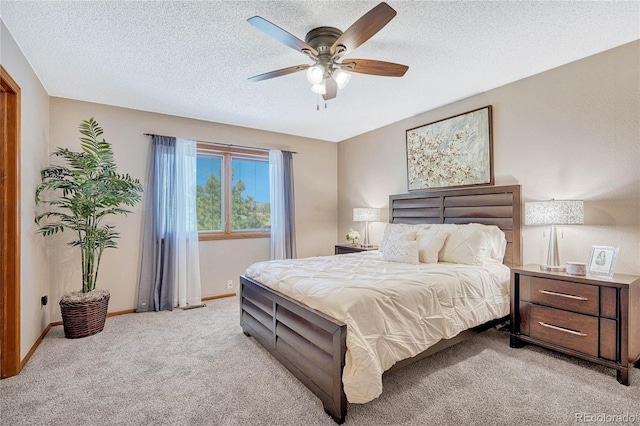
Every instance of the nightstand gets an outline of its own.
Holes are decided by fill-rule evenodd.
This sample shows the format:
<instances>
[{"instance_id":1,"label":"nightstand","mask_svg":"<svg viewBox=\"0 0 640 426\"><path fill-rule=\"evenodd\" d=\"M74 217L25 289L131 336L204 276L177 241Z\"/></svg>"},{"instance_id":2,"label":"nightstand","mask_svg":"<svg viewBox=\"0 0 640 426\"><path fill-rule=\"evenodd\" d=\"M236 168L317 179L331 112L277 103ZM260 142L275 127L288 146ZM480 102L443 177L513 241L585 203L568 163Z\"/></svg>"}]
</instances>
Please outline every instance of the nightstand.
<instances>
[{"instance_id":1,"label":"nightstand","mask_svg":"<svg viewBox=\"0 0 640 426\"><path fill-rule=\"evenodd\" d=\"M376 246L366 247L362 247L359 245L335 245L335 255L360 252L373 250L377 250L379 248Z\"/></svg>"},{"instance_id":2,"label":"nightstand","mask_svg":"<svg viewBox=\"0 0 640 426\"><path fill-rule=\"evenodd\" d=\"M618 382L629 386L629 371L640 359L640 277L629 275L615 274L612 280L602 280L581 276L575 276L560 272L541 271L539 265L528 265L511 269L511 324L510 347L516 348L528 343L537 345L616 369Z\"/></svg>"}]
</instances>

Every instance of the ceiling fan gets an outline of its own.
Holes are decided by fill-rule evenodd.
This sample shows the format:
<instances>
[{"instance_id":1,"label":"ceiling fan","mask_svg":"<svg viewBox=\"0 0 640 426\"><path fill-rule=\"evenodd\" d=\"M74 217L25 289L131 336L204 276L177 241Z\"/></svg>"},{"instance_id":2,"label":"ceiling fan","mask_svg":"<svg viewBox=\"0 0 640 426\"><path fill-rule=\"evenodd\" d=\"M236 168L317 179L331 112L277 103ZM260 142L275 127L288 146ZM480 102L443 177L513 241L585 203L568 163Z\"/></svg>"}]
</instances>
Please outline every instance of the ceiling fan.
<instances>
[{"instance_id":1,"label":"ceiling fan","mask_svg":"<svg viewBox=\"0 0 640 426\"><path fill-rule=\"evenodd\" d=\"M250 24L289 47L308 56L315 63L297 65L257 75L249 78L250 81L258 81L286 75L305 70L307 78L312 85L312 91L322 95L325 101L336 97L338 88L342 89L348 82L351 77L350 72L382 76L401 77L408 71L408 66L395 63L364 59L341 59L346 55L368 40L387 24L396 15L396 11L387 4L382 2L369 11L343 32L336 28L323 26L313 29L307 33L304 42L283 29L259 16L255 16L247 20Z\"/></svg>"}]
</instances>

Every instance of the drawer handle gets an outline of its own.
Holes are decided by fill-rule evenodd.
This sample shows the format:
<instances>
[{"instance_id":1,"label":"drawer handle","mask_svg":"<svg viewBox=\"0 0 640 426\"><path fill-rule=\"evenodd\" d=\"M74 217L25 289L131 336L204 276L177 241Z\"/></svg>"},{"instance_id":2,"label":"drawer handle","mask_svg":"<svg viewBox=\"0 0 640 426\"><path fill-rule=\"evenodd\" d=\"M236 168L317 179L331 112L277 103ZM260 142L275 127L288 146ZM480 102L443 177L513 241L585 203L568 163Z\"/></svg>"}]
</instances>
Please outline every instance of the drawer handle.
<instances>
[{"instance_id":1,"label":"drawer handle","mask_svg":"<svg viewBox=\"0 0 640 426\"><path fill-rule=\"evenodd\" d=\"M567 295L569 294L560 293L544 290L537 290L540 291L538 292L543 294L557 296L571 299L583 301L587 301L589 299L588 298L581 296Z\"/></svg>"},{"instance_id":2,"label":"drawer handle","mask_svg":"<svg viewBox=\"0 0 640 426\"><path fill-rule=\"evenodd\" d=\"M539 321L538 322L539 324L544 327L550 328L556 330L579 336L587 336L585 335L587 334L576 331L552 325Z\"/></svg>"}]
</instances>

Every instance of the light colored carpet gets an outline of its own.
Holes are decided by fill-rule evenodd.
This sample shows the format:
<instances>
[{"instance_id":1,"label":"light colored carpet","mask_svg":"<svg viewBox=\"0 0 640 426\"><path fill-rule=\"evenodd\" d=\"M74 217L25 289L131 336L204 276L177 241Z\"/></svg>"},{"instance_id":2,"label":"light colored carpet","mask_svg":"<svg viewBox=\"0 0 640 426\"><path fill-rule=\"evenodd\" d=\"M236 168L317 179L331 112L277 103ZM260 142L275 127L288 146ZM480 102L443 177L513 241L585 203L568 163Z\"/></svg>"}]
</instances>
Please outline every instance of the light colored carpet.
<instances>
[{"instance_id":1,"label":"light colored carpet","mask_svg":"<svg viewBox=\"0 0 640 426\"><path fill-rule=\"evenodd\" d=\"M334 425L316 398L251 338L246 337L239 327L237 298L207 301L207 308L171 312L132 314L109 318L102 333L79 340L65 340L61 326L52 328L20 375L0 381L0 425ZM520 349L509 349L507 332L492 329L470 340L384 377L384 393L377 399L365 405L350 404L345 425L576 425L576 413L635 415L635 424L640 423L640 370L633 369L630 388L618 384L613 370L531 346Z\"/></svg>"}]
</instances>

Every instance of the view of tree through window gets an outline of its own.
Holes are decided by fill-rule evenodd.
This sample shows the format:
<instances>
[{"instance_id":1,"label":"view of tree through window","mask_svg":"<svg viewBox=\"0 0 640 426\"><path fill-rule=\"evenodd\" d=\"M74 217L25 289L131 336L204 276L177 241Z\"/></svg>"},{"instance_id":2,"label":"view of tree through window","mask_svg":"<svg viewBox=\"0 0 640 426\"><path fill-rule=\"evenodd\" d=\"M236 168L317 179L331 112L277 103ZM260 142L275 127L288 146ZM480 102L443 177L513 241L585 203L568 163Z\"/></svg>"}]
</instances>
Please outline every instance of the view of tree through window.
<instances>
[{"instance_id":1,"label":"view of tree through window","mask_svg":"<svg viewBox=\"0 0 640 426\"><path fill-rule=\"evenodd\" d=\"M219 231L223 230L223 225L222 220L223 216L222 203L223 193L222 189L221 169L223 162L223 156L198 155L197 160L197 196L196 201L198 225L198 231L208 230L211 231Z\"/></svg>"},{"instance_id":2,"label":"view of tree through window","mask_svg":"<svg viewBox=\"0 0 640 426\"><path fill-rule=\"evenodd\" d=\"M233 179L232 194L232 221L231 225L233 230L245 230L266 228L270 226L270 206L269 183L269 165L267 161L259 161L247 159L233 158L231 162Z\"/></svg>"},{"instance_id":3,"label":"view of tree through window","mask_svg":"<svg viewBox=\"0 0 640 426\"><path fill-rule=\"evenodd\" d=\"M203 150L198 153L197 164L197 199L198 231L221 231L225 232L244 231L264 231L269 229L270 222L269 165L267 159L244 158L227 153L217 155ZM225 192L226 181L230 183L230 188ZM230 215L228 225L225 220L226 213ZM225 170L230 170L231 176L225 176ZM229 200L225 199L225 193L228 193ZM229 163L229 167L224 166Z\"/></svg>"}]
</instances>

